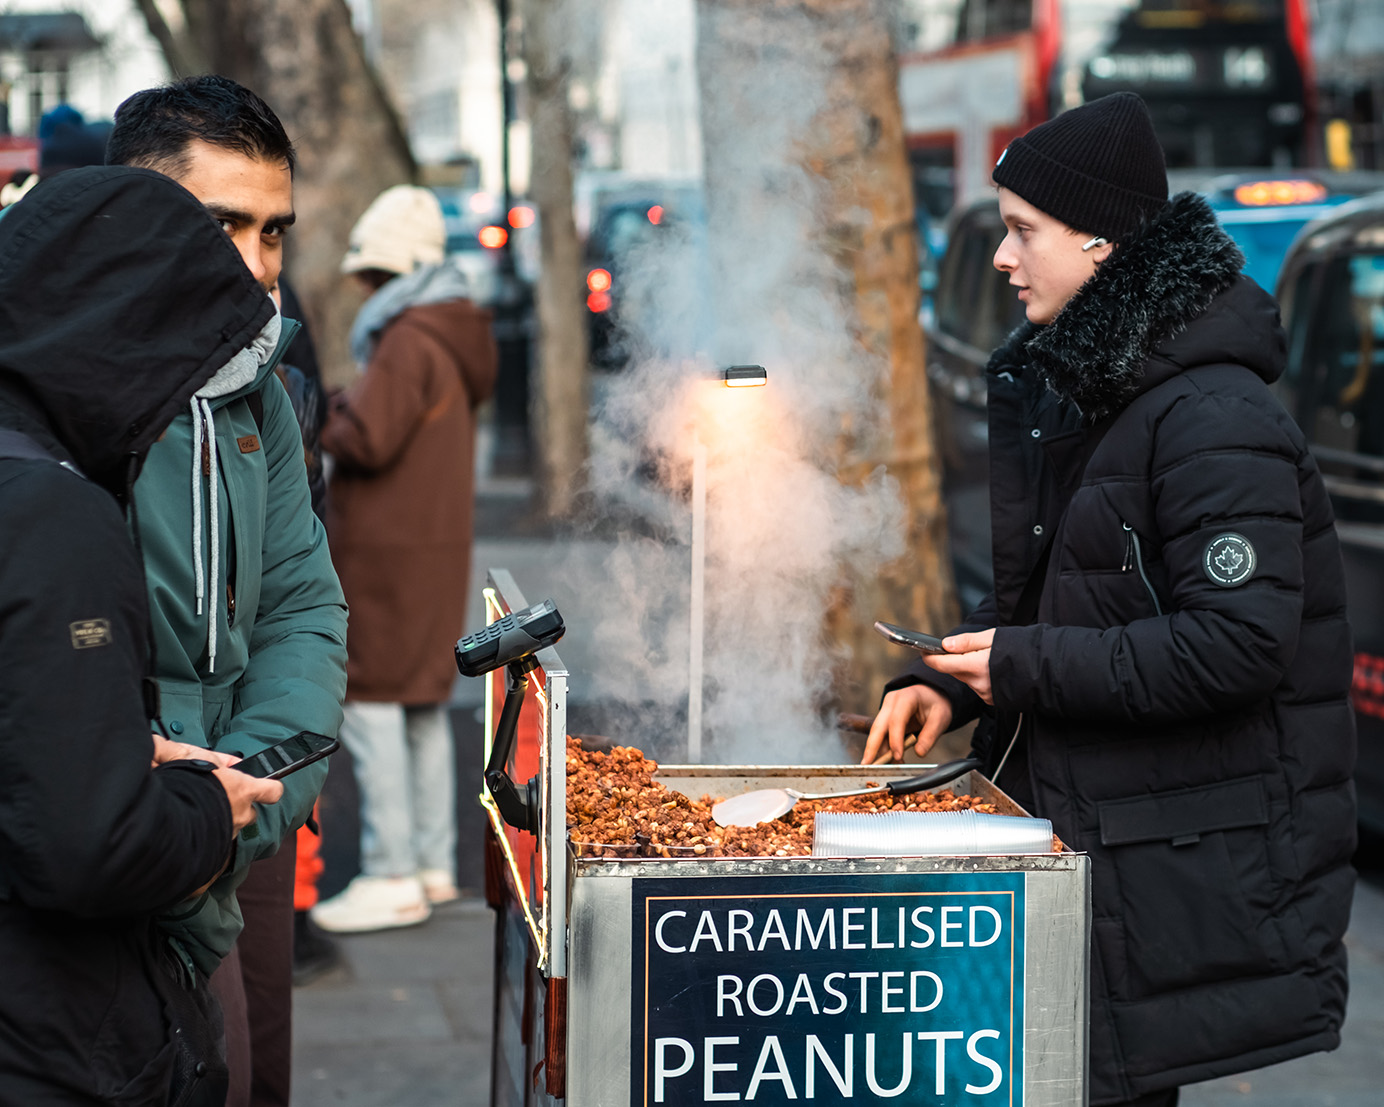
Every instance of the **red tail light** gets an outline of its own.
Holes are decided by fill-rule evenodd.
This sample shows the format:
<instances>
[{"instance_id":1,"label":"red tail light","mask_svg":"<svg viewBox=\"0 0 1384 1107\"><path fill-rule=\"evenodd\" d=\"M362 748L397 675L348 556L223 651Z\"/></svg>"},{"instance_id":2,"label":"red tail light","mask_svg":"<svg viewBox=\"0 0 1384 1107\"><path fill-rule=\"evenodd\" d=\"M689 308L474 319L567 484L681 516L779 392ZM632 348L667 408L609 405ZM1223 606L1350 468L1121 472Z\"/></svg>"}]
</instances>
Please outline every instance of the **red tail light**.
<instances>
[{"instance_id":1,"label":"red tail light","mask_svg":"<svg viewBox=\"0 0 1384 1107\"><path fill-rule=\"evenodd\" d=\"M611 275L606 269L596 268L589 271L586 281L588 289L593 293L601 293L608 292L612 285Z\"/></svg>"},{"instance_id":2,"label":"red tail light","mask_svg":"<svg viewBox=\"0 0 1384 1107\"><path fill-rule=\"evenodd\" d=\"M504 246L508 238L508 232L504 227L496 225L489 225L481 229L478 234L478 239L482 246L492 249L497 249Z\"/></svg>"},{"instance_id":3,"label":"red tail light","mask_svg":"<svg viewBox=\"0 0 1384 1107\"><path fill-rule=\"evenodd\" d=\"M586 302L588 309L594 313L600 313L608 310L611 305L611 298L608 292L604 291L593 291L588 296Z\"/></svg>"}]
</instances>

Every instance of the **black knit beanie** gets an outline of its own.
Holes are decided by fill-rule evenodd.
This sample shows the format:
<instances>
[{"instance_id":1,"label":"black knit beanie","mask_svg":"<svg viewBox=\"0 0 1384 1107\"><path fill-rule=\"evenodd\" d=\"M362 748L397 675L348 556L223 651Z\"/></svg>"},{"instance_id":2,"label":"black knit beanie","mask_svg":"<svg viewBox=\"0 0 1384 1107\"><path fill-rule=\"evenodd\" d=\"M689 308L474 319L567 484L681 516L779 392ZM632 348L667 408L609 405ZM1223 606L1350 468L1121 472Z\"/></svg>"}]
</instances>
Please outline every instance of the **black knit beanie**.
<instances>
[{"instance_id":1,"label":"black knit beanie","mask_svg":"<svg viewBox=\"0 0 1384 1107\"><path fill-rule=\"evenodd\" d=\"M1166 206L1168 193L1165 157L1144 102L1133 92L1118 92L1069 110L1009 143L991 175L995 184L1010 190L1045 213L1074 228L1102 236L1116 243Z\"/></svg>"}]
</instances>

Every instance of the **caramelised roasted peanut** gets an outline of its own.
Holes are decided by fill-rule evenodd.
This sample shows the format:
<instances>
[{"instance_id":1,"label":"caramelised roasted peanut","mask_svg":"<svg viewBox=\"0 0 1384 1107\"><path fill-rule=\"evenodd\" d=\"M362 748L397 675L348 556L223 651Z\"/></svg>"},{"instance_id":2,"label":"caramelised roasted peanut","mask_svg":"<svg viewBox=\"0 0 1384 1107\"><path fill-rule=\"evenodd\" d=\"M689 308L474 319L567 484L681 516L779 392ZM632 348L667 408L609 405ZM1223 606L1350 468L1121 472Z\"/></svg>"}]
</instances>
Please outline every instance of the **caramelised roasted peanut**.
<instances>
[{"instance_id":1,"label":"caramelised roasted peanut","mask_svg":"<svg viewBox=\"0 0 1384 1107\"><path fill-rule=\"evenodd\" d=\"M577 739L567 739L567 801L569 837L579 856L698 858L715 857L810 856L814 815L818 810L852 812L975 810L993 814L994 805L946 790L893 797L886 794L800 802L778 819L751 827L719 827L711 816L711 807L718 799L706 795L696 801L653 780L659 766L635 748L616 746L608 753L584 750Z\"/></svg>"}]
</instances>

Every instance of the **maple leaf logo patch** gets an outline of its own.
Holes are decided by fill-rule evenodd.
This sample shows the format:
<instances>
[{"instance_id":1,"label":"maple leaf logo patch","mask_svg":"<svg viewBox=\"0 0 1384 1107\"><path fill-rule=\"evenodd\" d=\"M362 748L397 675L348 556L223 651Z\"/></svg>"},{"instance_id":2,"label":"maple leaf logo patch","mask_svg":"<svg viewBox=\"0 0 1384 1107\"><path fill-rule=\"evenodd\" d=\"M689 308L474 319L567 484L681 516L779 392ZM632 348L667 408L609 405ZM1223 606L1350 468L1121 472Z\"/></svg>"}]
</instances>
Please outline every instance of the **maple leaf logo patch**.
<instances>
[{"instance_id":1,"label":"maple leaf logo patch","mask_svg":"<svg viewBox=\"0 0 1384 1107\"><path fill-rule=\"evenodd\" d=\"M1221 587L1237 587L1251 578L1257 565L1257 556L1251 543L1242 535L1231 531L1216 536L1207 545L1203 560L1205 572L1211 581Z\"/></svg>"}]
</instances>

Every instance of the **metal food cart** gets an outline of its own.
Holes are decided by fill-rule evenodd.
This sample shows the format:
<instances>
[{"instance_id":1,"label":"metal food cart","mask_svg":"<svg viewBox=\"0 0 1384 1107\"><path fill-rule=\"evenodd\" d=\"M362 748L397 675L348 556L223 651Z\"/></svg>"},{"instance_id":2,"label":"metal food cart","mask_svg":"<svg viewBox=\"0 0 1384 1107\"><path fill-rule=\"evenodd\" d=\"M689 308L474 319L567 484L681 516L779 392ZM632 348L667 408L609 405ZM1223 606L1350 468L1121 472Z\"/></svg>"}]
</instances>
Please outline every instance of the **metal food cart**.
<instances>
[{"instance_id":1,"label":"metal food cart","mask_svg":"<svg viewBox=\"0 0 1384 1107\"><path fill-rule=\"evenodd\" d=\"M822 858L605 859L577 856L568 842L566 811L567 671L554 647L539 652L509 769L516 781L533 780L536 834L509 827L489 794L480 797L487 811L486 893L497 913L491 1104L522 1107L567 1099L573 1107L646 1107L727 1101L923 1102L1068 1107L1085 1103L1090 919L1089 858L1067 851L1021 856ZM762 786L841 791L914 774L918 767L662 765L656 779L691 796L732 794ZM508 572L491 569L484 595L488 623L529 606ZM951 786L993 802L1001 813L1024 814L1006 795L975 771ZM487 760L506 686L502 669L486 677Z\"/></svg>"}]
</instances>

